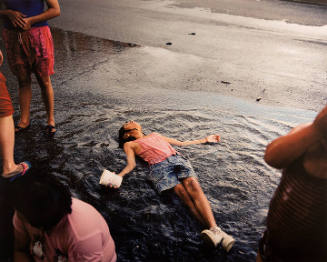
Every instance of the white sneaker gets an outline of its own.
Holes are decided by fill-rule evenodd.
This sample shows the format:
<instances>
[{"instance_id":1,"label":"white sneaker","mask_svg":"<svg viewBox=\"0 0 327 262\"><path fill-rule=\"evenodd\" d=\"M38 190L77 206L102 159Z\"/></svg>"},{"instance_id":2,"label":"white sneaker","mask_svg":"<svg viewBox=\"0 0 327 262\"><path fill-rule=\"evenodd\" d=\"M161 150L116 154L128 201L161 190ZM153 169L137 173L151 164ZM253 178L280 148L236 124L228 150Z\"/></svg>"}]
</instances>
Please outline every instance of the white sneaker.
<instances>
[{"instance_id":1,"label":"white sneaker","mask_svg":"<svg viewBox=\"0 0 327 262\"><path fill-rule=\"evenodd\" d=\"M217 226L206 230L204 230L201 232L201 236L206 243L214 247L216 247L221 243L223 248L227 251L228 253L233 246L235 242L235 240L234 238L223 231Z\"/></svg>"},{"instance_id":2,"label":"white sneaker","mask_svg":"<svg viewBox=\"0 0 327 262\"><path fill-rule=\"evenodd\" d=\"M233 246L235 242L235 239L231 236L224 232L223 233L223 239L221 243L223 248L227 251L225 252L229 252L230 250Z\"/></svg>"},{"instance_id":3,"label":"white sneaker","mask_svg":"<svg viewBox=\"0 0 327 262\"><path fill-rule=\"evenodd\" d=\"M222 240L223 238L223 232L223 231L218 227L219 226L204 230L201 232L201 236L205 242L209 245L214 246L212 247L217 247Z\"/></svg>"}]
</instances>

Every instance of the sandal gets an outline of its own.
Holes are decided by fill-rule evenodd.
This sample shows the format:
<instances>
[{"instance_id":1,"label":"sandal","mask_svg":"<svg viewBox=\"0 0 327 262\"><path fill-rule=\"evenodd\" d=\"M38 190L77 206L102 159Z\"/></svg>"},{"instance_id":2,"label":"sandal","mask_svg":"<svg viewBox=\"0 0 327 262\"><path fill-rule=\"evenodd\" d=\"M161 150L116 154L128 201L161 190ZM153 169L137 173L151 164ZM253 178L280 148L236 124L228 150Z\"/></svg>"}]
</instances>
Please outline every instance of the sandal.
<instances>
[{"instance_id":1,"label":"sandal","mask_svg":"<svg viewBox=\"0 0 327 262\"><path fill-rule=\"evenodd\" d=\"M30 127L30 123L29 125L25 127L20 127L22 126L15 125L15 133L21 133L28 130Z\"/></svg>"},{"instance_id":2,"label":"sandal","mask_svg":"<svg viewBox=\"0 0 327 262\"><path fill-rule=\"evenodd\" d=\"M25 161L18 164L21 165L23 169L22 171L17 173L17 171L15 171L6 175L7 176L1 176L4 178L9 180L9 182L13 182L16 179L20 177L25 175L31 167L31 163L29 161Z\"/></svg>"},{"instance_id":3,"label":"sandal","mask_svg":"<svg viewBox=\"0 0 327 262\"><path fill-rule=\"evenodd\" d=\"M56 130L55 126L51 125L47 125L45 129L45 131L47 134L48 135L51 137L54 136L57 130Z\"/></svg>"}]
</instances>

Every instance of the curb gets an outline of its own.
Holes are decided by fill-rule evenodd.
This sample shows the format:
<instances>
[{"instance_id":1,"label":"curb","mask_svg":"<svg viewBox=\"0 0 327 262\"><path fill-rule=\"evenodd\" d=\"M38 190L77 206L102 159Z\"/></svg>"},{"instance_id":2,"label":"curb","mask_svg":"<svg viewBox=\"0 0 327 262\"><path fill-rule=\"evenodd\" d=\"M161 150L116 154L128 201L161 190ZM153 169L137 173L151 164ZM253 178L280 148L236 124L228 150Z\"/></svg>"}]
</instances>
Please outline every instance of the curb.
<instances>
[{"instance_id":1,"label":"curb","mask_svg":"<svg viewBox=\"0 0 327 262\"><path fill-rule=\"evenodd\" d=\"M322 5L326 5L327 7L327 0L287 0L285 1L295 2L302 3L311 4Z\"/></svg>"}]
</instances>

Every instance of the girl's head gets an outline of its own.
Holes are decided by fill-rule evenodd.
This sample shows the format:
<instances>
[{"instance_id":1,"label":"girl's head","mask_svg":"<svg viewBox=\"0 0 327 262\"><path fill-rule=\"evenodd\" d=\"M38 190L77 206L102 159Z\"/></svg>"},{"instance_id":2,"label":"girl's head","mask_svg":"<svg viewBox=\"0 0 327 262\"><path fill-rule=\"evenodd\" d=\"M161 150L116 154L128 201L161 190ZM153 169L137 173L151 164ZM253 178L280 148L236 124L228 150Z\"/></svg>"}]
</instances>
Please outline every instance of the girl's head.
<instances>
[{"instance_id":1,"label":"girl's head","mask_svg":"<svg viewBox=\"0 0 327 262\"><path fill-rule=\"evenodd\" d=\"M135 140L143 136L142 129L141 125L134 121L128 121L120 128L119 133L119 147L123 149L123 145L127 142Z\"/></svg>"}]
</instances>

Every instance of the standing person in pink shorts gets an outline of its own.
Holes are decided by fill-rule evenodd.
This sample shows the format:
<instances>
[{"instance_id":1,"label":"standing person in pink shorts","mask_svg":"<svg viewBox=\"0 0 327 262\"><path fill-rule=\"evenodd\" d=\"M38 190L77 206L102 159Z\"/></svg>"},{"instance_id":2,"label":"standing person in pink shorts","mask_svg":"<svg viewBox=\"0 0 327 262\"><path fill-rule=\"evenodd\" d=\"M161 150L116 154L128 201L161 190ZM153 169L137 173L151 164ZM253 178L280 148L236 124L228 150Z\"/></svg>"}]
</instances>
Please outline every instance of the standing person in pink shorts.
<instances>
[{"instance_id":1,"label":"standing person in pink shorts","mask_svg":"<svg viewBox=\"0 0 327 262\"><path fill-rule=\"evenodd\" d=\"M31 84L31 75L34 73L41 89L42 96L47 112L47 123L46 130L49 135L54 135L56 131L54 115L54 95L50 77L54 72L54 50L52 36L47 21L50 19L60 15L60 7L57 0L0 0L2 7L0 15L4 16L4 24L3 37L7 52L9 65L13 74L17 77L19 84L19 101L21 113L19 121L15 127L15 132L20 132L24 131L30 127L30 105L32 93ZM48 8L44 11L45 2Z\"/></svg>"}]
</instances>

